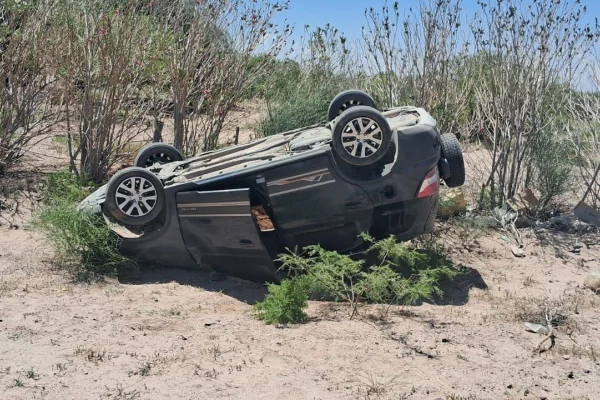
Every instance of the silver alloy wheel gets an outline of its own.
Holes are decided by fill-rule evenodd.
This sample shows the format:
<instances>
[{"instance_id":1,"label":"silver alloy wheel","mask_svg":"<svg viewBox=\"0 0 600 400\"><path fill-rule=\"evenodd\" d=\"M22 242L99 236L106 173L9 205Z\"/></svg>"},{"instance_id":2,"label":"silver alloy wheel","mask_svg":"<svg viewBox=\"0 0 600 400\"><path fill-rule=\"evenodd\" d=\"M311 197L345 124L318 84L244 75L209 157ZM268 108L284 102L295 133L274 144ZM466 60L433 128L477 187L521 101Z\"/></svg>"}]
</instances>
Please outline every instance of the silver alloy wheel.
<instances>
[{"instance_id":1,"label":"silver alloy wheel","mask_svg":"<svg viewBox=\"0 0 600 400\"><path fill-rule=\"evenodd\" d=\"M373 120L369 118L361 117L349 121L345 126L342 132L342 144L347 153L354 157L361 158L366 158L371 156L376 153L381 147L383 139L383 132L380 126Z\"/></svg>"},{"instance_id":2,"label":"silver alloy wheel","mask_svg":"<svg viewBox=\"0 0 600 400\"><path fill-rule=\"evenodd\" d=\"M130 177L121 182L118 187L115 194L115 198L117 206L125 215L133 217L139 217L147 215L155 207L157 200L157 192L155 186L147 179L140 177Z\"/></svg>"}]
</instances>

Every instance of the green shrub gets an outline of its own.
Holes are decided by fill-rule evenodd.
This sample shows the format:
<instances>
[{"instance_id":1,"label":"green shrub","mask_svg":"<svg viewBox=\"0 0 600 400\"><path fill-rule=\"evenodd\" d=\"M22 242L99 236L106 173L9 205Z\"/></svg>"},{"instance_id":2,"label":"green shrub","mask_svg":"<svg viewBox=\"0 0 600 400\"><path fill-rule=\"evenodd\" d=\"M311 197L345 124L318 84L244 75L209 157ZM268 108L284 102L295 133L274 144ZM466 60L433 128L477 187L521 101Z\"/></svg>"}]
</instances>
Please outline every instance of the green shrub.
<instances>
[{"instance_id":1,"label":"green shrub","mask_svg":"<svg viewBox=\"0 0 600 400\"><path fill-rule=\"evenodd\" d=\"M315 124L327 120L328 107L333 98L341 91L357 86L357 80L338 72L334 72L320 66L312 65L310 63L301 65L294 61L285 60L276 64L270 76L262 84L262 95L267 101L267 115L261 120L257 129L259 135L267 136Z\"/></svg>"},{"instance_id":2,"label":"green shrub","mask_svg":"<svg viewBox=\"0 0 600 400\"><path fill-rule=\"evenodd\" d=\"M567 192L569 188L569 179L573 164L569 157L569 147L564 139L561 140L553 135L543 135L535 141L532 150L532 162L534 171L533 178L534 187L536 187L540 193L540 203L538 207L538 212L543 215L553 213L554 203L559 196Z\"/></svg>"},{"instance_id":3,"label":"green shrub","mask_svg":"<svg viewBox=\"0 0 600 400\"><path fill-rule=\"evenodd\" d=\"M306 277L300 276L292 279L283 280L279 285L275 284L269 284L268 289L269 293L263 301L255 304L254 309L256 316L267 324L284 323L300 323L305 321L306 317L304 310L307 306L309 284Z\"/></svg>"},{"instance_id":4,"label":"green shrub","mask_svg":"<svg viewBox=\"0 0 600 400\"><path fill-rule=\"evenodd\" d=\"M44 183L43 202L45 206L51 206L55 204L64 202L77 203L87 196L91 191L94 185L83 176L78 176L67 171L52 172L48 175Z\"/></svg>"},{"instance_id":5,"label":"green shrub","mask_svg":"<svg viewBox=\"0 0 600 400\"><path fill-rule=\"evenodd\" d=\"M367 259L356 259L348 255L326 250L319 245L307 246L303 252L291 251L279 257L282 267L295 277L290 280L284 280L279 288L275 285L269 287L270 294L265 301L269 306L259 302L258 307L262 310L269 309L276 316L289 312L297 313L306 306L306 298L310 295L336 301L347 301L351 308L351 319L357 313L359 305L365 302L396 304L414 304L421 300L430 300L437 296L442 297L441 281L446 278L454 279L459 273L447 259L443 247L436 243L431 242L420 249L398 242L392 237L377 241L368 235L361 235L369 245L365 255L375 254L377 259L366 268Z\"/></svg>"},{"instance_id":6,"label":"green shrub","mask_svg":"<svg viewBox=\"0 0 600 400\"><path fill-rule=\"evenodd\" d=\"M421 239L415 242L421 245L417 249L416 245L408 245L404 243L398 243L393 236L377 241L367 235L363 235L364 240L371 244L367 252L376 252L380 265L372 268L371 274L379 275L378 279L385 278L388 283L387 291L381 292L375 292L368 285L365 292L367 301L383 301L393 303L412 305L422 300L432 300L434 296L443 297L443 292L440 286L441 281L446 278L453 279L460 273L452 267L452 263L448 260L444 247L433 239L427 240ZM378 293L377 297L373 296Z\"/></svg>"},{"instance_id":7,"label":"green shrub","mask_svg":"<svg viewBox=\"0 0 600 400\"><path fill-rule=\"evenodd\" d=\"M330 102L337 93L337 89L331 88L325 88L314 92L306 88L301 88L294 94L288 98L269 102L268 107L268 113L259 124L258 133L263 136L268 136L311 125L327 120L327 113Z\"/></svg>"},{"instance_id":8,"label":"green shrub","mask_svg":"<svg viewBox=\"0 0 600 400\"><path fill-rule=\"evenodd\" d=\"M135 264L130 259L118 252L120 241L117 235L109 229L102 217L77 212L77 203L90 193L92 187L86 184L85 180L67 172L57 172L49 175L45 183L44 197L41 209L38 214L35 224L45 235L54 248L57 264L71 272L76 278L87 280L104 276L115 277L120 268L136 268Z\"/></svg>"},{"instance_id":9,"label":"green shrub","mask_svg":"<svg viewBox=\"0 0 600 400\"><path fill-rule=\"evenodd\" d=\"M301 75L301 68L299 63L290 59L279 60L262 54L248 59L246 70L248 74L256 77L243 90L241 97L246 100L255 100L256 98L275 97L279 99L283 98L289 95L289 90L295 90ZM265 58L269 58L271 60L265 64Z\"/></svg>"}]
</instances>

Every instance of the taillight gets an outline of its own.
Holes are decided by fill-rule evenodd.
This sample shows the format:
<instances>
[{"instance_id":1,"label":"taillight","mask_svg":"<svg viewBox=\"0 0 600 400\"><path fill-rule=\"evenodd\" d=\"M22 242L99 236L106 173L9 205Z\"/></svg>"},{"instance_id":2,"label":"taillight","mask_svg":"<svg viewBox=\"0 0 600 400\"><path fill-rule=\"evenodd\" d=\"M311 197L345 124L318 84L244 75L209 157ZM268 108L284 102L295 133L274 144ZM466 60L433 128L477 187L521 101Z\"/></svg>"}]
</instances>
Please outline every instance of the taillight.
<instances>
[{"instance_id":1,"label":"taillight","mask_svg":"<svg viewBox=\"0 0 600 400\"><path fill-rule=\"evenodd\" d=\"M422 198L430 196L438 191L440 185L439 181L440 179L438 170L437 166L429 171L426 175L424 180L422 183L417 197Z\"/></svg>"}]
</instances>

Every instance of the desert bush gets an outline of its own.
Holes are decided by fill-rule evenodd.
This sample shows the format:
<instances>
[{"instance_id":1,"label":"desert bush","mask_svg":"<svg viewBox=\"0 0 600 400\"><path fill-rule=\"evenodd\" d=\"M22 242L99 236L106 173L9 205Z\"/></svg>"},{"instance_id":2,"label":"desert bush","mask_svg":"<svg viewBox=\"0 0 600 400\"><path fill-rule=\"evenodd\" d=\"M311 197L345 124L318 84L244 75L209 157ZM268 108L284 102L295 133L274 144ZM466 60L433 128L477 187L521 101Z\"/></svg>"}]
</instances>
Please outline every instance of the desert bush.
<instances>
[{"instance_id":1,"label":"desert bush","mask_svg":"<svg viewBox=\"0 0 600 400\"><path fill-rule=\"evenodd\" d=\"M541 298L518 298L514 299L514 317L521 322L527 322L546 326L549 322L555 327L564 325L570 322L572 316L575 312L577 305L572 303L567 296L562 296L552 299L547 297Z\"/></svg>"},{"instance_id":2,"label":"desert bush","mask_svg":"<svg viewBox=\"0 0 600 400\"><path fill-rule=\"evenodd\" d=\"M0 175L22 158L33 146L47 134L58 121L60 117L49 101L49 94L55 88L56 80L48 77L47 63L49 54L45 45L48 39L43 22L44 13L30 2L4 1L0 6Z\"/></svg>"},{"instance_id":3,"label":"desert bush","mask_svg":"<svg viewBox=\"0 0 600 400\"><path fill-rule=\"evenodd\" d=\"M114 8L110 3L98 0L83 1L69 0L59 0L49 11L49 24L53 39L47 42L53 53L53 68L63 91L63 104L66 121L67 141L71 170L89 177L95 183L101 183L111 168L130 156L131 142L151 128L148 116L150 104L133 100L143 97L143 84L150 71L148 61L156 52L160 53L155 44L160 43L152 17L136 13L125 7L128 3L122 2L123 9Z\"/></svg>"},{"instance_id":4,"label":"desert bush","mask_svg":"<svg viewBox=\"0 0 600 400\"><path fill-rule=\"evenodd\" d=\"M387 267L396 273L396 287L386 293L386 297L392 301L402 304L414 304L421 300L431 300L434 296L443 297L443 291L439 285L444 278L454 279L460 272L454 268L452 262L448 259L443 245L432 237L427 240L423 237L418 239L411 245L399 243L392 237L376 241L368 235L362 235L370 245L366 253L375 252L380 263L379 267ZM370 300L376 300L371 296L366 297Z\"/></svg>"},{"instance_id":5,"label":"desert bush","mask_svg":"<svg viewBox=\"0 0 600 400\"><path fill-rule=\"evenodd\" d=\"M312 125L327 120L327 113L329 104L338 91L337 87L310 88L307 83L306 87L301 87L296 90L294 94L284 100L280 100L268 103L266 116L261 120L258 129L258 133L263 136L267 136L298 128Z\"/></svg>"},{"instance_id":6,"label":"desert bush","mask_svg":"<svg viewBox=\"0 0 600 400\"><path fill-rule=\"evenodd\" d=\"M7 174L9 176L0 177L0 226L5 223L10 226L12 226L14 222L14 217L18 216L22 210L22 204L29 199L30 200L35 198L35 188L32 189L30 182L26 179L11 176Z\"/></svg>"},{"instance_id":7,"label":"desert bush","mask_svg":"<svg viewBox=\"0 0 600 400\"><path fill-rule=\"evenodd\" d=\"M460 0L421 0L417 8L402 13L399 2L386 3L379 9L371 7L365 11L366 23L363 27L362 48L370 56L364 66L371 73L366 85L382 106L410 103L428 109L437 120L442 131L450 131L483 137L493 163L481 188L481 207L496 207L528 185L534 187L541 195L540 212L545 213L554 206L555 198L566 191L571 164L565 151L566 145L565 125L572 119L572 109L569 105L586 59L598 41L598 26L589 26L584 23L585 6L574 0L543 2L512 1L478 2L480 8L470 22L462 10ZM585 169L587 182L594 176L596 164Z\"/></svg>"},{"instance_id":8,"label":"desert bush","mask_svg":"<svg viewBox=\"0 0 600 400\"><path fill-rule=\"evenodd\" d=\"M267 101L267 115L260 121L257 131L259 135L266 136L322 122L327 120L328 107L331 101L340 91L360 86L357 64L351 58L352 51L344 35L330 24L323 27L317 27L313 30L307 28L298 45L300 50L296 62L289 60L283 63L278 64L274 72L264 83L264 96Z\"/></svg>"},{"instance_id":9,"label":"desert bush","mask_svg":"<svg viewBox=\"0 0 600 400\"><path fill-rule=\"evenodd\" d=\"M328 103L339 91L351 88L365 89L381 107L410 104L427 108L437 120L443 131L470 130L474 81L471 75L474 69L467 56L464 30L458 29L463 23L459 0L420 1L419 13L401 14L399 2L394 2L391 6L386 2L381 9L370 7L366 10L361 42L351 42L333 26L328 25L305 31L305 39L299 43L300 50L297 59L301 69L300 79L288 80L288 86L277 91L268 90L269 112L259 129L264 134L296 128L318 122L325 116ZM307 118L297 118L297 114L306 114ZM329 98L327 102L323 100L323 93ZM278 96L279 91L286 96Z\"/></svg>"},{"instance_id":10,"label":"desert bush","mask_svg":"<svg viewBox=\"0 0 600 400\"><path fill-rule=\"evenodd\" d=\"M566 128L570 144L576 162L577 176L584 185L584 192L580 201L587 201L597 209L600 205L600 137L597 133L600 129L600 96L598 92L600 88L600 59L597 54L588 67L590 87L588 92L579 93L569 97L570 110L572 110L573 118L568 121Z\"/></svg>"},{"instance_id":11,"label":"desert bush","mask_svg":"<svg viewBox=\"0 0 600 400\"><path fill-rule=\"evenodd\" d=\"M262 76L272 64L272 58L279 55L291 31L290 26L279 26L273 23L274 16L288 7L288 1L278 2L263 0L249 2L241 0L211 0L191 4L192 10L183 6L181 2L163 2L167 11L162 13L164 20L160 34L175 38L173 44L164 50L168 61L166 67L168 84L172 96L174 112L174 146L186 154L192 154L200 150L212 150L218 146L219 135L226 117L237 101L243 97L245 89ZM256 57L259 48L263 56Z\"/></svg>"},{"instance_id":12,"label":"desert bush","mask_svg":"<svg viewBox=\"0 0 600 400\"><path fill-rule=\"evenodd\" d=\"M279 323L283 324L292 323L302 323L307 319L304 310L307 306L309 283L305 276L299 276L291 279L285 279L279 284L268 284L268 294L263 301L255 304L254 311L257 318L262 320L268 324L274 324Z\"/></svg>"},{"instance_id":13,"label":"desert bush","mask_svg":"<svg viewBox=\"0 0 600 400\"><path fill-rule=\"evenodd\" d=\"M45 233L47 239L54 247L57 264L72 274L75 278L87 280L104 276L114 277L120 272L132 272L137 268L134 262L118 252L120 241L117 235L109 229L102 217L77 212L77 203L90 193L93 186L91 182L86 180L81 176L62 171L49 174L45 182L43 203L35 221L35 226Z\"/></svg>"},{"instance_id":14,"label":"desert bush","mask_svg":"<svg viewBox=\"0 0 600 400\"><path fill-rule=\"evenodd\" d=\"M598 33L584 23L583 17L585 8L579 1L563 0L547 2L508 1L502 0L491 4L480 0L480 8L471 27L475 47L485 62L480 63L481 71L475 87L475 118L487 137L492 161L491 172L483 186L483 190L489 190L493 206L500 205L521 190L528 182L538 187L545 199L543 205L548 205L557 194L564 189L565 175L565 165L556 163L566 159L561 148L565 146L566 140L564 133L555 129L565 114L559 111L566 107L571 88L575 83L584 65L583 61L597 43Z\"/></svg>"},{"instance_id":15,"label":"desert bush","mask_svg":"<svg viewBox=\"0 0 600 400\"><path fill-rule=\"evenodd\" d=\"M421 300L430 300L437 296L444 296L440 284L444 278L455 278L459 273L445 257L439 245L432 245L426 249L418 249L402 243L397 243L393 236L378 241L368 235L362 235L368 244L365 254L375 254L377 261L367 265L367 259L357 259L351 256L323 249L320 245L308 246L301 251L291 251L280 256L281 268L289 273L296 279L302 278L302 284L297 289L305 288L311 296L336 301L345 301L351 306L351 319L357 314L359 305L368 302L395 304L414 304Z\"/></svg>"},{"instance_id":16,"label":"desert bush","mask_svg":"<svg viewBox=\"0 0 600 400\"><path fill-rule=\"evenodd\" d=\"M468 45L463 27L465 23L461 9L462 0L420 0L415 11L411 8L408 13L403 13L400 8L400 2L384 3L380 9L369 7L365 12L366 21L362 29L362 43L363 53L367 54L365 67L373 78L368 81L368 89L380 102L382 106L390 107L402 104L410 104L428 109L437 120L443 131L456 131L467 122L463 117L469 105L474 81L469 78Z\"/></svg>"},{"instance_id":17,"label":"desert bush","mask_svg":"<svg viewBox=\"0 0 600 400\"><path fill-rule=\"evenodd\" d=\"M555 133L550 135L546 134L540 136L532 145L532 152L531 169L534 171L531 177L533 186L537 189L540 195L540 202L537 208L538 212L544 214L553 212L558 205L556 202L557 198L564 193L572 186L570 180L573 163L570 159L570 149L564 134Z\"/></svg>"},{"instance_id":18,"label":"desert bush","mask_svg":"<svg viewBox=\"0 0 600 400\"><path fill-rule=\"evenodd\" d=\"M249 74L255 74L255 79L245 87L242 94L242 98L246 100L252 100L257 98L266 99L273 99L275 95L280 99L293 94L294 84L300 80L301 76L301 70L300 65L297 61L287 58L280 60L263 54L251 58L248 62L247 69ZM261 68L266 61L266 68Z\"/></svg>"}]
</instances>

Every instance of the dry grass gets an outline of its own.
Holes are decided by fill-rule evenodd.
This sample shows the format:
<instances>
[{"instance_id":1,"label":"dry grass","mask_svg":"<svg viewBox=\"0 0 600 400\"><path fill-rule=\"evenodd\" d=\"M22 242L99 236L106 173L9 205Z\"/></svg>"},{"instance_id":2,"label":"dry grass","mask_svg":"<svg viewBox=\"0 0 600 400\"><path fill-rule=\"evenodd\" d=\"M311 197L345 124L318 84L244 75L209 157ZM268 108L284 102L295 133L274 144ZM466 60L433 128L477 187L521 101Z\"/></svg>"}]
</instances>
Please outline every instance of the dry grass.
<instances>
[{"instance_id":1,"label":"dry grass","mask_svg":"<svg viewBox=\"0 0 600 400\"><path fill-rule=\"evenodd\" d=\"M98 364L112 358L113 355L107 354L106 350L96 350L88 348L77 348L74 355L82 356L84 359L97 365Z\"/></svg>"}]
</instances>

